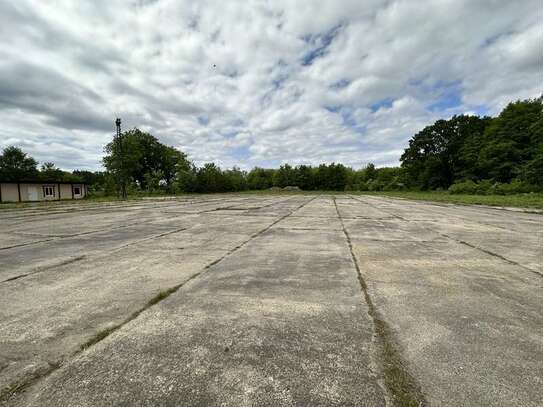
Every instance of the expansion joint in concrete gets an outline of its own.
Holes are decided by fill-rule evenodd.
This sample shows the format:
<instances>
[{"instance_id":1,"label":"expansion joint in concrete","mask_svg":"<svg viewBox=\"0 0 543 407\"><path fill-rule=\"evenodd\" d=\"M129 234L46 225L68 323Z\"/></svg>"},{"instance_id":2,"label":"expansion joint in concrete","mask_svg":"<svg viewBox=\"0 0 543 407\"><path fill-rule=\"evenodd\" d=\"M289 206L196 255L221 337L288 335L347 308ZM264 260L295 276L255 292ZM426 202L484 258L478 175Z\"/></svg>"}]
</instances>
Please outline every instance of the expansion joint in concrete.
<instances>
[{"instance_id":1,"label":"expansion joint in concrete","mask_svg":"<svg viewBox=\"0 0 543 407\"><path fill-rule=\"evenodd\" d=\"M0 284L9 282L49 270L53 269L70 264L80 261L89 257L90 256L84 255L73 257L58 263L46 266L36 268L31 271L0 281ZM159 238L185 230L187 229L183 227L162 233L138 240L131 242L109 250L99 256L106 256L136 244Z\"/></svg>"},{"instance_id":2,"label":"expansion joint in concrete","mask_svg":"<svg viewBox=\"0 0 543 407\"><path fill-rule=\"evenodd\" d=\"M261 235L280 222L318 197L319 196L315 196L274 221L264 228L253 234L249 238L238 245L219 258L207 265L202 269L189 277L181 283L159 293L148 301L143 307L135 311L127 318L120 323L98 332L80 346L78 350L69 357L74 358L87 349L102 341L118 330L135 319L144 312L154 305L159 303L169 297L191 281L204 274L215 265L227 257L231 255L254 239ZM6 388L0 390L0 405L7 401L16 394L22 392L31 386L51 375L63 365L55 362L49 364L48 368L31 376L17 381ZM144 239L137 242L154 239L178 232L186 228L181 228Z\"/></svg>"},{"instance_id":3,"label":"expansion joint in concrete","mask_svg":"<svg viewBox=\"0 0 543 407\"><path fill-rule=\"evenodd\" d=\"M451 240L455 242L469 247L491 256L498 258L508 263L519 267L525 270L535 274L541 277L543 276L543 273L532 269L522 264L509 259L503 256L483 248L460 239L455 238L449 235L439 232L427 227L424 228L427 230L438 234L441 236ZM398 215L392 214L385 210L381 209L376 206L352 197L352 199L360 202L365 203L370 206L380 210L383 212L402 220L409 222L410 220L402 217ZM486 223L476 222L483 225L488 226Z\"/></svg>"},{"instance_id":4,"label":"expansion joint in concrete","mask_svg":"<svg viewBox=\"0 0 543 407\"><path fill-rule=\"evenodd\" d=\"M392 330L386 321L382 318L370 296L367 284L363 277L358 261L354 252L352 242L349 234L345 226L343 218L340 213L335 197L333 197L333 200L337 215L341 223L343 232L350 251L351 257L356 271L362 294L368 307L368 313L374 325L374 336L380 357L378 364L384 379L384 384L380 383L386 393L387 404L400 407L408 406L411 407L416 407L427 406L426 401L421 389L414 378L409 372L407 367L407 363L403 358L399 349L399 345L394 341Z\"/></svg>"},{"instance_id":5,"label":"expansion joint in concrete","mask_svg":"<svg viewBox=\"0 0 543 407\"><path fill-rule=\"evenodd\" d=\"M516 266L535 274L540 277L543 277L543 273L532 269L519 263L509 259L503 256L493 252L477 246L470 243L450 236L446 234L440 233L440 235L456 242L482 252L488 255L495 257L508 263Z\"/></svg>"}]
</instances>

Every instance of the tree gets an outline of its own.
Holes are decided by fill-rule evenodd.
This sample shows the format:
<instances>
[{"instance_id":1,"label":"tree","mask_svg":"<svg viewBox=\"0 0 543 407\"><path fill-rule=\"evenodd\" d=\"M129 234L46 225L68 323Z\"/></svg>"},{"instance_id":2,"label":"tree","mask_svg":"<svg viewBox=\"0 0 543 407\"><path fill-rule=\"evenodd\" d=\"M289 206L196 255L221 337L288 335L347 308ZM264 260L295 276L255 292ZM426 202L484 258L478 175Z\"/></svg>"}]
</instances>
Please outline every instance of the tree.
<instances>
[{"instance_id":1,"label":"tree","mask_svg":"<svg viewBox=\"0 0 543 407\"><path fill-rule=\"evenodd\" d=\"M178 169L175 179L174 184L174 190L188 193L192 192L196 192L197 188L196 181L196 173L197 171L193 164L191 164L187 167Z\"/></svg>"},{"instance_id":2,"label":"tree","mask_svg":"<svg viewBox=\"0 0 543 407\"><path fill-rule=\"evenodd\" d=\"M248 188L252 190L259 190L271 188L273 186L273 182L274 174L275 170L271 169L267 169L256 167L249 172L247 176L247 180Z\"/></svg>"},{"instance_id":3,"label":"tree","mask_svg":"<svg viewBox=\"0 0 543 407\"><path fill-rule=\"evenodd\" d=\"M145 181L146 188L148 193L155 193L160 191L162 186L162 182L163 182L165 178L164 173L160 170L152 170L152 171L145 173Z\"/></svg>"},{"instance_id":4,"label":"tree","mask_svg":"<svg viewBox=\"0 0 543 407\"><path fill-rule=\"evenodd\" d=\"M369 181L375 179L377 175L377 172L374 164L372 163L370 163L365 167L364 172L364 180L362 181Z\"/></svg>"},{"instance_id":5,"label":"tree","mask_svg":"<svg viewBox=\"0 0 543 407\"><path fill-rule=\"evenodd\" d=\"M325 164L321 164L316 168L314 170L314 179L315 189L319 190L323 190L327 189L328 169L327 165Z\"/></svg>"},{"instance_id":6,"label":"tree","mask_svg":"<svg viewBox=\"0 0 543 407\"><path fill-rule=\"evenodd\" d=\"M522 178L527 182L531 184L538 185L543 185L543 151L532 160L527 163L523 169Z\"/></svg>"},{"instance_id":7,"label":"tree","mask_svg":"<svg viewBox=\"0 0 543 407\"><path fill-rule=\"evenodd\" d=\"M105 184L106 172L96 171L96 172L85 170L74 170L72 173L75 178L76 176L78 180L90 186L97 187L101 187Z\"/></svg>"},{"instance_id":8,"label":"tree","mask_svg":"<svg viewBox=\"0 0 543 407\"><path fill-rule=\"evenodd\" d=\"M409 141L409 145L401 157L402 167L405 171L409 182L412 186L423 189L447 188L470 167L474 166L477 160L473 157L465 157L467 150L462 150L467 140L477 141L488 124L488 119L475 116L463 116L455 116L449 120L438 120L418 133Z\"/></svg>"},{"instance_id":9,"label":"tree","mask_svg":"<svg viewBox=\"0 0 543 407\"><path fill-rule=\"evenodd\" d=\"M533 147L533 153L531 159L524 164L521 170L523 179L527 182L536 185L543 185L543 117L542 117L530 127L531 139L530 143Z\"/></svg>"},{"instance_id":10,"label":"tree","mask_svg":"<svg viewBox=\"0 0 543 407\"><path fill-rule=\"evenodd\" d=\"M213 163L206 163L203 167L199 168L196 174L196 192L206 193L209 192L225 192L227 189L225 184L225 178L221 169Z\"/></svg>"},{"instance_id":11,"label":"tree","mask_svg":"<svg viewBox=\"0 0 543 407\"><path fill-rule=\"evenodd\" d=\"M273 185L279 187L283 188L287 186L296 186L296 175L294 170L289 164L285 164L280 166L280 168L274 173L273 180Z\"/></svg>"},{"instance_id":12,"label":"tree","mask_svg":"<svg viewBox=\"0 0 543 407\"><path fill-rule=\"evenodd\" d=\"M543 118L543 105L541 99L512 102L493 120L484 133L484 142L479 157L482 168L488 178L500 182L509 182L522 173L522 167L537 156L538 145L533 143L538 137L539 127L534 125Z\"/></svg>"},{"instance_id":13,"label":"tree","mask_svg":"<svg viewBox=\"0 0 543 407\"><path fill-rule=\"evenodd\" d=\"M348 176L347 169L344 165L340 164L332 163L328 167L327 181L325 187L326 190L340 191L344 190L347 184L347 180Z\"/></svg>"},{"instance_id":14,"label":"tree","mask_svg":"<svg viewBox=\"0 0 543 407\"><path fill-rule=\"evenodd\" d=\"M161 145L161 155L160 170L162 171L165 181L168 186L171 184L175 177L176 173L180 170L188 170L190 167L190 163L187 158L186 154L172 147Z\"/></svg>"},{"instance_id":15,"label":"tree","mask_svg":"<svg viewBox=\"0 0 543 407\"><path fill-rule=\"evenodd\" d=\"M56 181L63 180L65 176L65 172L58 168L54 163L50 162L45 162L41 167L39 178L45 181Z\"/></svg>"},{"instance_id":16,"label":"tree","mask_svg":"<svg viewBox=\"0 0 543 407\"><path fill-rule=\"evenodd\" d=\"M242 191L248 189L247 176L247 172L243 171L236 167L233 167L232 169L224 171L223 174L226 180L227 191Z\"/></svg>"},{"instance_id":17,"label":"tree","mask_svg":"<svg viewBox=\"0 0 543 407\"><path fill-rule=\"evenodd\" d=\"M149 173L154 177L161 172L167 187L171 186L178 171L190 169L190 164L185 154L174 148L165 145L159 142L158 139L150 134L136 128L125 132L121 135L120 140L114 140L108 144L105 148L106 155L103 160L106 169L116 175L118 179L125 179L130 182L135 182L141 189L146 189L149 178Z\"/></svg>"},{"instance_id":18,"label":"tree","mask_svg":"<svg viewBox=\"0 0 543 407\"><path fill-rule=\"evenodd\" d=\"M34 158L30 157L19 148L14 146L10 146L5 148L0 156L0 179L7 181L16 181L34 178L38 175L37 162Z\"/></svg>"},{"instance_id":19,"label":"tree","mask_svg":"<svg viewBox=\"0 0 543 407\"><path fill-rule=\"evenodd\" d=\"M310 166L304 165L300 165L295 168L295 174L296 182L295 182L297 186L304 190L311 190L315 189L314 171Z\"/></svg>"}]
</instances>

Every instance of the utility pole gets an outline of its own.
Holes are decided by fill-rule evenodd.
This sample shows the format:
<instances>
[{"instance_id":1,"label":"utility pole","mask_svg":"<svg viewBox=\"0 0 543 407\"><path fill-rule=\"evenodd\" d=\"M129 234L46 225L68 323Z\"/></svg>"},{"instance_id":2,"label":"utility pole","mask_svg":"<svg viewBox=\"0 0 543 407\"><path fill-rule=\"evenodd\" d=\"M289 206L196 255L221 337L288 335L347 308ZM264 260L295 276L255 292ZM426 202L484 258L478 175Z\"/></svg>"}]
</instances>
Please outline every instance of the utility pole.
<instances>
[{"instance_id":1,"label":"utility pole","mask_svg":"<svg viewBox=\"0 0 543 407\"><path fill-rule=\"evenodd\" d=\"M124 159L121 130L121 119L117 117L115 121L116 127L116 142L118 143L119 163L119 182L121 191L121 198L126 200L127 196L126 179L124 171Z\"/></svg>"}]
</instances>

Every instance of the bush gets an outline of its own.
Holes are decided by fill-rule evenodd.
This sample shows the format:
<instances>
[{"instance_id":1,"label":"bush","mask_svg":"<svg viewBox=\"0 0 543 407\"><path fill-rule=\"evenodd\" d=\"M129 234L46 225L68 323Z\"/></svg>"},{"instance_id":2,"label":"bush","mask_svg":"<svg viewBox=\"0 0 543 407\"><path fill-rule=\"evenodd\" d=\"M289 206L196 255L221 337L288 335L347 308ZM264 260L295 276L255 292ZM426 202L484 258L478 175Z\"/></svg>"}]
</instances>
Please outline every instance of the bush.
<instances>
[{"instance_id":1,"label":"bush","mask_svg":"<svg viewBox=\"0 0 543 407\"><path fill-rule=\"evenodd\" d=\"M523 169L522 174L523 179L527 182L532 184L543 185L543 151L537 155L533 160L527 163ZM543 145L540 149L543 150Z\"/></svg>"},{"instance_id":2,"label":"bush","mask_svg":"<svg viewBox=\"0 0 543 407\"><path fill-rule=\"evenodd\" d=\"M454 194L476 194L477 192L478 184L471 180L467 180L465 181L457 182L451 185L448 189L449 193Z\"/></svg>"},{"instance_id":3,"label":"bush","mask_svg":"<svg viewBox=\"0 0 543 407\"><path fill-rule=\"evenodd\" d=\"M476 184L477 185L476 190L476 194L483 195L489 195L495 193L494 191L495 187L496 184L489 180L483 180Z\"/></svg>"},{"instance_id":4,"label":"bush","mask_svg":"<svg viewBox=\"0 0 543 407\"><path fill-rule=\"evenodd\" d=\"M519 180L514 180L510 183L494 183L489 180L484 180L478 183L470 180L458 182L449 187L448 191L452 194L490 195L507 195L537 192L543 191L543 187L523 182Z\"/></svg>"},{"instance_id":5,"label":"bush","mask_svg":"<svg viewBox=\"0 0 543 407\"><path fill-rule=\"evenodd\" d=\"M358 190L361 191L368 191L369 189L368 183L364 182L360 182L358 185Z\"/></svg>"},{"instance_id":6,"label":"bush","mask_svg":"<svg viewBox=\"0 0 543 407\"><path fill-rule=\"evenodd\" d=\"M367 182L369 192L370 191L382 191L384 186L383 185L380 181L376 180L371 180Z\"/></svg>"},{"instance_id":7,"label":"bush","mask_svg":"<svg viewBox=\"0 0 543 407\"><path fill-rule=\"evenodd\" d=\"M510 183L495 184L494 189L494 193L500 195L508 195L525 193L536 192L541 192L542 188L539 186L533 185L523 182L519 180L514 180Z\"/></svg>"}]
</instances>

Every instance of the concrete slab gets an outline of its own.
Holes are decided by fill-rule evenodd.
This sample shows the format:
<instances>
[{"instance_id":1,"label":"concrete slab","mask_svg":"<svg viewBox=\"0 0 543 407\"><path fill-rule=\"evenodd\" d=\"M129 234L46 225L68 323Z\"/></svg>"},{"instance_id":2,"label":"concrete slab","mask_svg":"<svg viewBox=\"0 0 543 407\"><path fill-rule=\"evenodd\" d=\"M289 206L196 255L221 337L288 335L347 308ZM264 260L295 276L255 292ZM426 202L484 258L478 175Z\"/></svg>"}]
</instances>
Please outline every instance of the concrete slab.
<instances>
[{"instance_id":1,"label":"concrete slab","mask_svg":"<svg viewBox=\"0 0 543 407\"><path fill-rule=\"evenodd\" d=\"M507 260L518 259L526 266L541 268L540 248L529 227L524 232L508 229L511 214L492 210L484 215L487 223L501 224L499 228L480 223L480 219L463 207L439 208L441 220L428 222L424 217L427 205L410 202L394 202L383 198L382 211L397 216L395 222L378 220L371 222L369 230L363 231L359 221L345 221L370 295L381 318L388 322L410 368L420 384L430 405L479 406L541 405L543 372L543 305L542 297L543 277ZM378 209L382 199L363 197L358 201ZM530 217L535 224L543 225L543 217ZM480 250L477 246L500 253L499 257ZM499 217L507 218L502 224Z\"/></svg>"},{"instance_id":2,"label":"concrete slab","mask_svg":"<svg viewBox=\"0 0 543 407\"><path fill-rule=\"evenodd\" d=\"M363 196L335 195L305 196L217 195L107 203L80 202L0 211L0 404L9 406L202 405L248 406L253 405L336 405L537 406L543 398L543 274L543 215L486 208L446 205Z\"/></svg>"}]
</instances>

